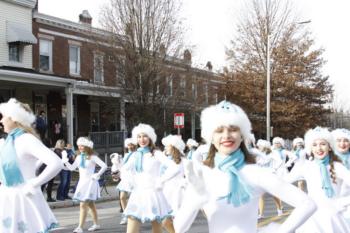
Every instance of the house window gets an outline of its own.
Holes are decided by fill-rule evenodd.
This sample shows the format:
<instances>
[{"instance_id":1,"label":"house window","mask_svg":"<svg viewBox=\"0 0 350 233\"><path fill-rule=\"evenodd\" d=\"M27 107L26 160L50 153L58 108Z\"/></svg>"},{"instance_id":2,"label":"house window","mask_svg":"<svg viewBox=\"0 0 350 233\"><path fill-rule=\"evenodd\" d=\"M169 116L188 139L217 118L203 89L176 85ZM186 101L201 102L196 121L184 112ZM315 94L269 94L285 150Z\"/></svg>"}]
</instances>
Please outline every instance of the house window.
<instances>
[{"instance_id":1,"label":"house window","mask_svg":"<svg viewBox=\"0 0 350 233\"><path fill-rule=\"evenodd\" d=\"M69 61L70 61L69 65L70 70L70 74L76 75L80 75L80 47L75 45L70 45L69 48Z\"/></svg>"},{"instance_id":2,"label":"house window","mask_svg":"<svg viewBox=\"0 0 350 233\"><path fill-rule=\"evenodd\" d=\"M180 81L180 88L179 92L181 97L185 97L186 95L186 80L185 78L181 78Z\"/></svg>"},{"instance_id":3,"label":"house window","mask_svg":"<svg viewBox=\"0 0 350 233\"><path fill-rule=\"evenodd\" d=\"M167 92L167 96L172 96L173 94L173 81L172 77L166 77Z\"/></svg>"},{"instance_id":4,"label":"house window","mask_svg":"<svg viewBox=\"0 0 350 233\"><path fill-rule=\"evenodd\" d=\"M104 77L103 60L103 55L99 54L94 54L94 82L97 83L103 83L104 81Z\"/></svg>"},{"instance_id":5,"label":"house window","mask_svg":"<svg viewBox=\"0 0 350 233\"><path fill-rule=\"evenodd\" d=\"M45 71L52 71L52 41L48 40L40 39L39 46L40 46L39 51L40 49L40 70Z\"/></svg>"},{"instance_id":6,"label":"house window","mask_svg":"<svg viewBox=\"0 0 350 233\"><path fill-rule=\"evenodd\" d=\"M9 61L14 62L21 62L21 55L22 49L19 43L9 43Z\"/></svg>"}]
</instances>

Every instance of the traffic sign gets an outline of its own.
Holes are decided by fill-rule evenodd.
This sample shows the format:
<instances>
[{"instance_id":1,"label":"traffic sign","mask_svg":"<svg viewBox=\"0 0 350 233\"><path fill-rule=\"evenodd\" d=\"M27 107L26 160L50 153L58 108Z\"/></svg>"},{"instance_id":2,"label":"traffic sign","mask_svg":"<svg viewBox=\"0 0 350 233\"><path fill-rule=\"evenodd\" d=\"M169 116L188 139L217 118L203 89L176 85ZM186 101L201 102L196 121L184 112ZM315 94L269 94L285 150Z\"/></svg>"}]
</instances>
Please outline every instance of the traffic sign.
<instances>
[{"instance_id":1,"label":"traffic sign","mask_svg":"<svg viewBox=\"0 0 350 233\"><path fill-rule=\"evenodd\" d=\"M174 113L174 128L184 128L184 113Z\"/></svg>"}]
</instances>

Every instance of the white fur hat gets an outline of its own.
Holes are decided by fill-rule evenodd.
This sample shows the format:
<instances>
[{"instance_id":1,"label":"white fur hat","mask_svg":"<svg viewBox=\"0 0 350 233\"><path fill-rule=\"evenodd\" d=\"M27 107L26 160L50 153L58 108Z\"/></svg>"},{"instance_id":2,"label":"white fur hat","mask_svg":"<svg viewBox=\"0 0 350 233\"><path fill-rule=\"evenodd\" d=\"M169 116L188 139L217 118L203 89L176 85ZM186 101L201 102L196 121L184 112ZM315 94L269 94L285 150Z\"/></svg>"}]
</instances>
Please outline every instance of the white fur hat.
<instances>
[{"instance_id":1,"label":"white fur hat","mask_svg":"<svg viewBox=\"0 0 350 233\"><path fill-rule=\"evenodd\" d=\"M162 139L162 143L164 146L171 145L178 149L182 154L184 153L185 145L185 144L181 138L179 137L181 136L173 135L168 135Z\"/></svg>"},{"instance_id":2,"label":"white fur hat","mask_svg":"<svg viewBox=\"0 0 350 233\"><path fill-rule=\"evenodd\" d=\"M79 145L88 147L92 149L93 149L93 144L94 146L93 142L86 137L79 137L77 141L77 145L79 146Z\"/></svg>"},{"instance_id":3,"label":"white fur hat","mask_svg":"<svg viewBox=\"0 0 350 233\"><path fill-rule=\"evenodd\" d=\"M334 139L335 140L339 139L344 138L350 141L350 131L346 129L342 128L343 129L336 129L331 132L332 135Z\"/></svg>"},{"instance_id":4,"label":"white fur hat","mask_svg":"<svg viewBox=\"0 0 350 233\"><path fill-rule=\"evenodd\" d=\"M298 137L294 139L292 145L295 146L299 143L302 143L300 144L304 145L304 140L302 138Z\"/></svg>"},{"instance_id":5,"label":"white fur hat","mask_svg":"<svg viewBox=\"0 0 350 233\"><path fill-rule=\"evenodd\" d=\"M267 148L271 148L271 143L269 141L261 139L260 138L257 142L257 146L260 147Z\"/></svg>"},{"instance_id":6,"label":"white fur hat","mask_svg":"<svg viewBox=\"0 0 350 233\"><path fill-rule=\"evenodd\" d=\"M225 126L235 126L239 127L244 140L250 138L251 128L251 123L246 114L240 107L225 100L220 102L220 103L216 105L210 106L204 109L201 114L201 135L204 140L208 143L212 143L212 137L214 132L218 127Z\"/></svg>"},{"instance_id":7,"label":"white fur hat","mask_svg":"<svg viewBox=\"0 0 350 233\"><path fill-rule=\"evenodd\" d=\"M284 139L280 137L275 137L274 139L273 137L272 144L275 144L280 143L283 148L285 146Z\"/></svg>"},{"instance_id":8,"label":"white fur hat","mask_svg":"<svg viewBox=\"0 0 350 233\"><path fill-rule=\"evenodd\" d=\"M186 143L186 145L190 147L191 146L198 147L199 143L198 145L198 142L191 138L189 138Z\"/></svg>"},{"instance_id":9,"label":"white fur hat","mask_svg":"<svg viewBox=\"0 0 350 233\"><path fill-rule=\"evenodd\" d=\"M124 143L124 147L127 148L128 147L128 143L129 144L137 145L137 141L134 140L134 138L129 138L125 139Z\"/></svg>"},{"instance_id":10,"label":"white fur hat","mask_svg":"<svg viewBox=\"0 0 350 233\"><path fill-rule=\"evenodd\" d=\"M140 124L134 127L132 131L132 136L133 140L137 142L137 138L138 134L143 133L147 135L155 145L157 138L157 136L155 132L154 128L147 124L140 123Z\"/></svg>"},{"instance_id":11,"label":"white fur hat","mask_svg":"<svg viewBox=\"0 0 350 233\"><path fill-rule=\"evenodd\" d=\"M1 103L0 106L0 113L4 116L10 117L12 120L21 124L28 127L31 127L35 120L35 115L31 112L26 111L15 98L11 98L8 102Z\"/></svg>"},{"instance_id":12,"label":"white fur hat","mask_svg":"<svg viewBox=\"0 0 350 233\"><path fill-rule=\"evenodd\" d=\"M311 155L311 150L313 142L318 139L323 139L327 141L334 152L335 148L335 142L333 137L329 130L327 128L317 127L316 128L308 130L305 135L304 137L305 143L305 150L307 154Z\"/></svg>"}]
</instances>

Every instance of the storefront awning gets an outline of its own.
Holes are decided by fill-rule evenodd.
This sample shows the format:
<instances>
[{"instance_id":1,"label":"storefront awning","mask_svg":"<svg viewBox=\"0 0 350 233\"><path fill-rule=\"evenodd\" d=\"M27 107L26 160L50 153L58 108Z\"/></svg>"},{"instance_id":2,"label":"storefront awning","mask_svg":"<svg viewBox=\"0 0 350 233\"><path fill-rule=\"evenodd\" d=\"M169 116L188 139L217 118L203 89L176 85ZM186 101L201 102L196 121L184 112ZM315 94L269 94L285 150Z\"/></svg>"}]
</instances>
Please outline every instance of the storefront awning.
<instances>
[{"instance_id":1,"label":"storefront awning","mask_svg":"<svg viewBox=\"0 0 350 233\"><path fill-rule=\"evenodd\" d=\"M7 42L10 43L18 43L31 44L35 44L37 43L37 39L36 38L32 33L30 29L31 25L28 25L29 28L26 28L25 26L11 22L7 22Z\"/></svg>"}]
</instances>

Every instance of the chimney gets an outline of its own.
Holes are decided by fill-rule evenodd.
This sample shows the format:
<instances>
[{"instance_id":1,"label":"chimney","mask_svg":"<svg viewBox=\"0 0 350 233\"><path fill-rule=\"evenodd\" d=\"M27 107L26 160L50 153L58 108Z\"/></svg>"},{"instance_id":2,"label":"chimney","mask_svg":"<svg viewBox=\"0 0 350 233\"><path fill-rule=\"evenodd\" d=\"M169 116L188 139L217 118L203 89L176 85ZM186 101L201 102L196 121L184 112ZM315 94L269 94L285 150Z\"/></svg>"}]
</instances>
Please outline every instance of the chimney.
<instances>
[{"instance_id":1,"label":"chimney","mask_svg":"<svg viewBox=\"0 0 350 233\"><path fill-rule=\"evenodd\" d=\"M79 22L85 24L91 25L92 19L91 15L89 14L88 10L83 10L83 11L79 16Z\"/></svg>"},{"instance_id":2,"label":"chimney","mask_svg":"<svg viewBox=\"0 0 350 233\"><path fill-rule=\"evenodd\" d=\"M212 65L211 61L209 61L206 63L206 67L207 67L209 71L212 71L213 66Z\"/></svg>"},{"instance_id":3,"label":"chimney","mask_svg":"<svg viewBox=\"0 0 350 233\"><path fill-rule=\"evenodd\" d=\"M191 58L192 60L191 55L191 53L187 48L184 52L183 58L184 60L187 64L191 64Z\"/></svg>"}]
</instances>

